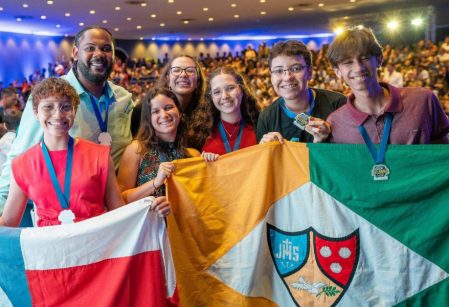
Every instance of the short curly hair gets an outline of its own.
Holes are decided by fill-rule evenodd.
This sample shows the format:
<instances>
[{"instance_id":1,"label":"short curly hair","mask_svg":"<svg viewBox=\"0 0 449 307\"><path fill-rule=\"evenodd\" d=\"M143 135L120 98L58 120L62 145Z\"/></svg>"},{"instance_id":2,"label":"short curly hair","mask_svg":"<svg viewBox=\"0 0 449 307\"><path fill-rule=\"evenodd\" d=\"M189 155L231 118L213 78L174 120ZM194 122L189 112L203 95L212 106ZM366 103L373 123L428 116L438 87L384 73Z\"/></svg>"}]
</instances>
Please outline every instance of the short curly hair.
<instances>
[{"instance_id":1,"label":"short curly hair","mask_svg":"<svg viewBox=\"0 0 449 307\"><path fill-rule=\"evenodd\" d=\"M53 77L45 79L35 86L32 92L32 102L33 110L36 111L41 100L51 97L68 98L76 109L80 102L79 96L76 91L66 80L59 78L54 78Z\"/></svg>"},{"instance_id":2,"label":"short curly hair","mask_svg":"<svg viewBox=\"0 0 449 307\"><path fill-rule=\"evenodd\" d=\"M302 56L304 59L307 66L312 66L312 55L305 44L303 42L295 40L288 40L286 41L282 41L275 43L270 51L269 58L269 66L271 67L272 60L279 56L289 56L293 57L298 56Z\"/></svg>"}]
</instances>

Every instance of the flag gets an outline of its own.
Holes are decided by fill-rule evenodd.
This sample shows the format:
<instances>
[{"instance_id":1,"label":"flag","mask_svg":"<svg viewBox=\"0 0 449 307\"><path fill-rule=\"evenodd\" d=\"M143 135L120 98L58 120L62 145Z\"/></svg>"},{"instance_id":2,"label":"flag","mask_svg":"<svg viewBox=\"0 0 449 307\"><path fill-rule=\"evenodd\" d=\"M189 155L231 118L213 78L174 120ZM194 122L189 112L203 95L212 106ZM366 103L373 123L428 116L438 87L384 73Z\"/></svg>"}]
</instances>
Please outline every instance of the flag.
<instances>
[{"instance_id":1,"label":"flag","mask_svg":"<svg viewBox=\"0 0 449 307\"><path fill-rule=\"evenodd\" d=\"M153 198L146 198L99 216L74 224L37 228L0 228L0 306L121 306L167 306L167 304L176 303L175 292L176 283L173 268L170 249L164 220L148 210Z\"/></svg>"},{"instance_id":2,"label":"flag","mask_svg":"<svg viewBox=\"0 0 449 307\"><path fill-rule=\"evenodd\" d=\"M449 301L449 173L448 169L449 154L448 145L388 146L385 163L389 169L388 180L374 180L371 173L374 163L365 145L278 143L273 142L244 149L220 157L216 162L208 163L196 158L176 162L176 174L168 182L168 197L172 207L172 214L168 220L170 242L175 249L174 260L182 306L446 306Z\"/></svg>"}]
</instances>

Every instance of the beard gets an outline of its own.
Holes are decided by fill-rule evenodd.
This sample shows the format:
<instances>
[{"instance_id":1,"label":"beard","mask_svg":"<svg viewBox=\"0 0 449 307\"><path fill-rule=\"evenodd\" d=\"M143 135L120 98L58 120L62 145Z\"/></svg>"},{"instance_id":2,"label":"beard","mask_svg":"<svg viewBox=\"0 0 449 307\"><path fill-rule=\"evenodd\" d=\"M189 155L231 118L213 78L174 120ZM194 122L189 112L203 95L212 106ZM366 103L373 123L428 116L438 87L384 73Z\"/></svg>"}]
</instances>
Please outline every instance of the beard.
<instances>
[{"instance_id":1,"label":"beard","mask_svg":"<svg viewBox=\"0 0 449 307\"><path fill-rule=\"evenodd\" d=\"M103 63L107 65L103 73L95 73L90 69L90 65L86 65L81 61L77 61L76 64L77 69L85 78L93 83L101 83L107 80L109 77L112 71L113 66L110 63L108 66L107 60Z\"/></svg>"}]
</instances>

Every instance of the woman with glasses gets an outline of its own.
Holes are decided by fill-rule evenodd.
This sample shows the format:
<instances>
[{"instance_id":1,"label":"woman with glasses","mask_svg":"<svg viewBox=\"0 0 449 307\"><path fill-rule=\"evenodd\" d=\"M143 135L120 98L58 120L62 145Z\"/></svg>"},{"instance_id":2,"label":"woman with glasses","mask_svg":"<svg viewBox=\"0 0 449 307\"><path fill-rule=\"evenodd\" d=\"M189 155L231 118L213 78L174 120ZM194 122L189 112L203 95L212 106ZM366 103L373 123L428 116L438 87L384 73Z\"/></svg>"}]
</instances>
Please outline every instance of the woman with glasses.
<instances>
[{"instance_id":1,"label":"woman with glasses","mask_svg":"<svg viewBox=\"0 0 449 307\"><path fill-rule=\"evenodd\" d=\"M117 185L114 168L114 164L110 156L110 146L95 144L89 141L77 138L72 138L68 133L74 122L77 108L80 101L75 89L65 80L57 78L50 78L43 81L34 88L32 95L32 105L36 118L43 129L43 138L41 142L32 147L12 161L12 173L10 189L3 214L0 220L0 226L16 227L20 224L28 197L35 202L38 217L37 226L46 226L78 222L101 214L108 210L116 209L124 204Z\"/></svg>"},{"instance_id":2,"label":"woman with glasses","mask_svg":"<svg viewBox=\"0 0 449 307\"><path fill-rule=\"evenodd\" d=\"M196 133L195 143L200 144L203 152L202 155L206 161L212 161L217 159L221 155L240 149L257 144L255 130L259 114L257 100L248 85L244 77L232 67L221 67L212 72L208 80L206 96L206 103L200 107L200 111L196 115L192 123L192 127Z\"/></svg>"}]
</instances>

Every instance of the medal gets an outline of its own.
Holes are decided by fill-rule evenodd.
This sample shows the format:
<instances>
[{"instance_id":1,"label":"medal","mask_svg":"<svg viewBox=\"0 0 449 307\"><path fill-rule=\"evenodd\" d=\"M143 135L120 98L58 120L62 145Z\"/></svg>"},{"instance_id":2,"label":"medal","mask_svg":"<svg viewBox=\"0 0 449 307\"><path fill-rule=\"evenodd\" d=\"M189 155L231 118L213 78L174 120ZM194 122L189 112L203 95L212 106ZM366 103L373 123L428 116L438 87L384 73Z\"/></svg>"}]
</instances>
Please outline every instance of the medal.
<instances>
[{"instance_id":1,"label":"medal","mask_svg":"<svg viewBox=\"0 0 449 307\"><path fill-rule=\"evenodd\" d=\"M100 144L110 146L112 142L112 138L108 132L101 132L98 137L98 140Z\"/></svg>"},{"instance_id":2,"label":"medal","mask_svg":"<svg viewBox=\"0 0 449 307\"><path fill-rule=\"evenodd\" d=\"M58 216L58 220L59 220L61 224L70 224L74 223L75 216L72 210L68 209L64 210L62 210Z\"/></svg>"},{"instance_id":3,"label":"medal","mask_svg":"<svg viewBox=\"0 0 449 307\"><path fill-rule=\"evenodd\" d=\"M375 164L372 169L371 171L371 175L372 175L374 180L377 181L388 180L388 176L390 173L390 171L388 167L384 164Z\"/></svg>"},{"instance_id":4,"label":"medal","mask_svg":"<svg viewBox=\"0 0 449 307\"><path fill-rule=\"evenodd\" d=\"M384 161L385 155L387 149L389 136L390 136L392 121L392 113L387 113L386 116L385 123L380 145L378 151L373 143L364 126L360 125L358 129L367 146L372 157L376 164L373 167L371 171L374 181L384 181L389 179L388 175L391 173Z\"/></svg>"},{"instance_id":5,"label":"medal","mask_svg":"<svg viewBox=\"0 0 449 307\"><path fill-rule=\"evenodd\" d=\"M301 113L295 116L295 121L294 119L293 124L302 130L305 130L305 128L309 121L310 117L311 116L305 113Z\"/></svg>"}]
</instances>

